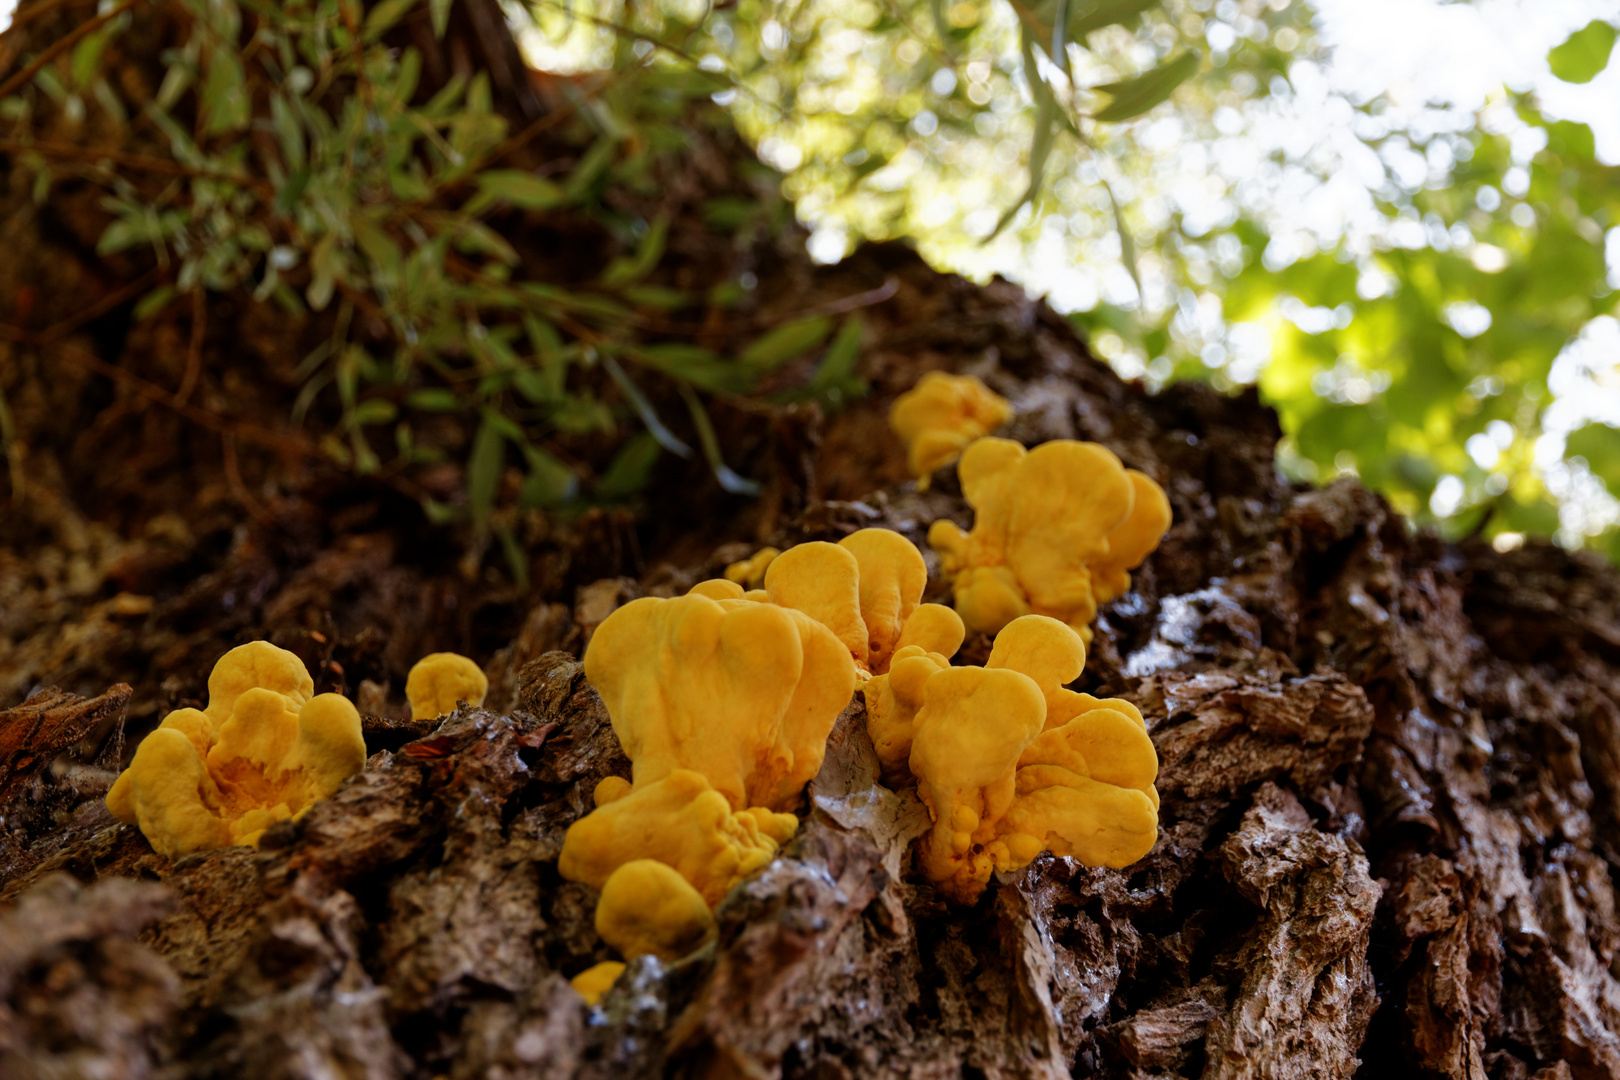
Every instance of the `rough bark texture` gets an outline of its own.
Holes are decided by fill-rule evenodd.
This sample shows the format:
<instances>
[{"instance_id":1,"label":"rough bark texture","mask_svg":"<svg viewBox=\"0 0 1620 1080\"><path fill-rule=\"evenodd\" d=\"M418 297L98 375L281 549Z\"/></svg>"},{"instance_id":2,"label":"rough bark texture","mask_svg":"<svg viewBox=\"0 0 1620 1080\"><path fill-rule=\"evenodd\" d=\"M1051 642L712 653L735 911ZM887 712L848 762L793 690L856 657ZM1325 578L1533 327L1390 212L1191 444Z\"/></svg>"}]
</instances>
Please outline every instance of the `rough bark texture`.
<instances>
[{"instance_id":1,"label":"rough bark texture","mask_svg":"<svg viewBox=\"0 0 1620 1080\"><path fill-rule=\"evenodd\" d=\"M813 268L792 237L759 257L759 320L860 296L869 331L860 366L874 393L831 418L803 409L715 418L768 485L765 499L746 505L671 473L645 521L608 513L534 525L531 593L465 572L398 496L246 452L235 480L220 465L218 435L75 366L50 380L50 346L0 346L0 378L29 446L27 482L0 517L0 707L0 745L0 1075L199 1078L748 1077L1608 1077L1620 1075L1620 930L1613 885L1620 853L1620 578L1597 561L1535 542L1509 555L1416 533L1354 481L1312 491L1277 478L1275 417L1256 401L1186 384L1151 397L1093 360L1062 319L1002 281L983 287L932 272L903 247L869 246L834 268ZM888 402L933 367L978 373L1016 405L1013 437L1096 439L1167 487L1176 522L1128 594L1103 610L1081 690L1126 696L1142 707L1161 757L1161 839L1147 859L1122 872L1047 857L993 885L971 911L950 908L910 874L909 844L928 824L916 795L882 787L858 702L840 720L791 846L721 904L717 942L672 966L641 958L595 1011L565 981L610 954L593 932L594 893L557 875L560 840L602 777L629 769L577 658L597 624L630 597L675 594L760 543L835 537L870 524L921 538L934 519L971 520L948 469L920 496L883 421ZM214 656L253 636L299 650L323 689L343 688L359 701L373 758L335 796L263 842L168 862L103 808L127 712L133 735L174 704L196 701ZM35 280L99 301L117 282L95 279L95 206L63 200L36 214L13 172L0 201L15 250L40 263ZM427 726L402 720L398 685L415 655L449 645L489 659L490 704ZM105 361L177 382L174 345L114 309L78 336ZM214 334L283 347L246 309L209 313ZM702 197L708 163L683 180L688 203ZM989 642L973 639L961 661L983 661Z\"/></svg>"}]
</instances>

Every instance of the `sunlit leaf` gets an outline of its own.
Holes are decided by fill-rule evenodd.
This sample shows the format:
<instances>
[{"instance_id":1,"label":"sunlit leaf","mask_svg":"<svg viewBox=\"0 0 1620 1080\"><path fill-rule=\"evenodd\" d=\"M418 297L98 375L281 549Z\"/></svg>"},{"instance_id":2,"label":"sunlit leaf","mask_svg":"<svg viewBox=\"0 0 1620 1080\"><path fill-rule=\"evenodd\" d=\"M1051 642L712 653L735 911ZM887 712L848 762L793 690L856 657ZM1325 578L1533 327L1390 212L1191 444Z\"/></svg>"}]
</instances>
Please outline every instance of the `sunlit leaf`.
<instances>
[{"instance_id":1,"label":"sunlit leaf","mask_svg":"<svg viewBox=\"0 0 1620 1080\"><path fill-rule=\"evenodd\" d=\"M1600 20L1594 20L1549 52L1547 59L1554 75L1563 81L1577 84L1590 82L1607 67L1616 42L1617 30L1613 24Z\"/></svg>"},{"instance_id":2,"label":"sunlit leaf","mask_svg":"<svg viewBox=\"0 0 1620 1080\"><path fill-rule=\"evenodd\" d=\"M1143 114L1168 99L1175 89L1199 69L1200 57L1196 51L1188 50L1143 74L1132 79L1101 85L1093 88L1109 95L1111 100L1106 106L1092 114L1093 119L1104 122L1120 122Z\"/></svg>"}]
</instances>

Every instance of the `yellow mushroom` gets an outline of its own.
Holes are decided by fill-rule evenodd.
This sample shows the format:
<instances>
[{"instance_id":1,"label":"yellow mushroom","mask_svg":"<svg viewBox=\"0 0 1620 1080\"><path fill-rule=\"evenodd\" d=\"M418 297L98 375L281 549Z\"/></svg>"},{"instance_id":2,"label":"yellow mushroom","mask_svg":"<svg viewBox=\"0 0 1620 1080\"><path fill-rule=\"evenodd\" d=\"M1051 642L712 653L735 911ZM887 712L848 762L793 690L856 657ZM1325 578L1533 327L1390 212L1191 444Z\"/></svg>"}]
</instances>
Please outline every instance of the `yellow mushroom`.
<instances>
[{"instance_id":1,"label":"yellow mushroom","mask_svg":"<svg viewBox=\"0 0 1620 1080\"><path fill-rule=\"evenodd\" d=\"M263 641L235 648L219 660L209 680L210 702L205 710L175 710L141 743L130 765L108 792L107 807L121 821L138 826L156 851L170 858L232 844L256 845L266 828L278 821L299 818L315 802L331 795L344 779L363 768L366 754L358 712L350 702L335 693L310 697L314 685L297 656Z\"/></svg>"},{"instance_id":2,"label":"yellow mushroom","mask_svg":"<svg viewBox=\"0 0 1620 1080\"><path fill-rule=\"evenodd\" d=\"M1014 770L1022 750L1044 727L1045 703L1038 686L1024 675L1010 670L956 667L937 672L927 680L923 706L916 717L909 769L918 779L918 792L934 819L934 828L919 841L918 864L925 877L937 883L948 898L964 904L975 900L995 868L994 856L983 850L982 840L994 835L994 826L1011 803L1014 793Z\"/></svg>"},{"instance_id":3,"label":"yellow mushroom","mask_svg":"<svg viewBox=\"0 0 1620 1080\"><path fill-rule=\"evenodd\" d=\"M626 964L618 961L604 961L576 975L570 981L570 986L592 1007L599 1005L602 999L626 969Z\"/></svg>"},{"instance_id":4,"label":"yellow mushroom","mask_svg":"<svg viewBox=\"0 0 1620 1080\"><path fill-rule=\"evenodd\" d=\"M987 435L1005 422L1011 414L1010 404L973 376L960 376L934 371L924 375L914 388L897 398L890 410L890 426L907 446L908 469L918 480L919 488L926 490L933 472L953 460L974 440Z\"/></svg>"},{"instance_id":5,"label":"yellow mushroom","mask_svg":"<svg viewBox=\"0 0 1620 1080\"><path fill-rule=\"evenodd\" d=\"M615 611L598 628L584 655L585 673L602 698L620 742L630 760L637 789L678 769L696 770L736 809L754 806L785 810L796 803L805 784L819 771L832 725L849 701L855 682L854 666L847 651L825 626L799 611L740 599L717 601L700 594L668 599L640 598Z\"/></svg>"},{"instance_id":6,"label":"yellow mushroom","mask_svg":"<svg viewBox=\"0 0 1620 1080\"><path fill-rule=\"evenodd\" d=\"M475 707L482 705L488 689L488 679L475 662L461 654L442 652L426 655L414 665L408 674L406 685L406 695L412 709L412 718L417 720L432 719L454 712L462 700Z\"/></svg>"},{"instance_id":7,"label":"yellow mushroom","mask_svg":"<svg viewBox=\"0 0 1620 1080\"><path fill-rule=\"evenodd\" d=\"M688 769L675 769L657 781L637 785L573 824L567 831L557 867L563 877L602 889L614 871L635 860L653 859L672 867L712 908L742 878L770 862L798 827L796 817L755 808L735 813L724 797L700 774Z\"/></svg>"},{"instance_id":8,"label":"yellow mushroom","mask_svg":"<svg viewBox=\"0 0 1620 1080\"><path fill-rule=\"evenodd\" d=\"M871 528L856 531L837 543L815 542L797 545L775 558L766 574L766 598L772 603L801 611L827 626L845 644L861 675L884 673L895 650L910 643L950 656L959 648L966 633L959 615L941 605L919 603L927 585L927 568L920 552L908 539L891 529Z\"/></svg>"},{"instance_id":9,"label":"yellow mushroom","mask_svg":"<svg viewBox=\"0 0 1620 1080\"><path fill-rule=\"evenodd\" d=\"M1045 851L1078 858L1089 866L1127 867L1150 851L1157 837L1156 754L1139 712L1127 702L1076 693L1063 687L1084 668L1084 647L1074 629L1044 616L1026 616L1011 623L996 637L987 669L954 668L927 673L924 657L898 655L887 682L917 678L923 682L920 696L914 684L893 695L904 703L922 699L915 717L909 766L936 826L918 845L918 866L953 902L973 903L995 870L1017 870Z\"/></svg>"},{"instance_id":10,"label":"yellow mushroom","mask_svg":"<svg viewBox=\"0 0 1620 1080\"><path fill-rule=\"evenodd\" d=\"M973 443L964 454L959 469L965 498L975 510L975 525L969 533L949 522L935 522L928 534L953 582L956 609L970 629L991 634L1026 614L1048 615L1072 626L1088 643L1098 604L1129 588L1128 572L1153 550L1169 523L1169 508L1161 489L1143 474L1128 472L1110 451L1096 444L1057 439L1028 451L1010 440L987 438Z\"/></svg>"},{"instance_id":11,"label":"yellow mushroom","mask_svg":"<svg viewBox=\"0 0 1620 1080\"><path fill-rule=\"evenodd\" d=\"M775 547L765 547L748 559L729 564L724 571L724 578L729 581L751 589L760 587L770 564L781 552Z\"/></svg>"},{"instance_id":12,"label":"yellow mushroom","mask_svg":"<svg viewBox=\"0 0 1620 1080\"><path fill-rule=\"evenodd\" d=\"M598 935L627 959L651 954L668 963L687 955L704 943L714 928L714 919L705 898L673 868L652 858L628 861L610 874L603 885L594 920Z\"/></svg>"},{"instance_id":13,"label":"yellow mushroom","mask_svg":"<svg viewBox=\"0 0 1620 1080\"><path fill-rule=\"evenodd\" d=\"M769 603L802 612L829 629L847 649L855 665L865 670L869 644L860 604L860 568L855 553L842 545L817 541L796 545L773 559L765 575L765 589Z\"/></svg>"}]
</instances>

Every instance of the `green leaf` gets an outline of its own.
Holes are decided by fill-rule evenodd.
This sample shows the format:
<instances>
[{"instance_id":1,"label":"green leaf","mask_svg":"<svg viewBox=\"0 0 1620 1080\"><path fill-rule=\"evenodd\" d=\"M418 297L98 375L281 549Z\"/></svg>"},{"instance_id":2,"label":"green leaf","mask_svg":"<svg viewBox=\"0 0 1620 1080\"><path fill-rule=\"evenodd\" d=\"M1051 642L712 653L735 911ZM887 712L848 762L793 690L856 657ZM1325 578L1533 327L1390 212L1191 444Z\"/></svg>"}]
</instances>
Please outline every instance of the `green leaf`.
<instances>
[{"instance_id":1,"label":"green leaf","mask_svg":"<svg viewBox=\"0 0 1620 1080\"><path fill-rule=\"evenodd\" d=\"M240 57L234 45L221 43L211 50L206 80L199 96L205 110L205 119L202 130L205 137L246 129L250 118L250 105L245 86L245 76Z\"/></svg>"},{"instance_id":2,"label":"green leaf","mask_svg":"<svg viewBox=\"0 0 1620 1080\"><path fill-rule=\"evenodd\" d=\"M149 232L144 221L136 218L121 218L113 221L106 228L97 243L97 254L107 255L122 251L141 243L149 238Z\"/></svg>"},{"instance_id":3,"label":"green leaf","mask_svg":"<svg viewBox=\"0 0 1620 1080\"><path fill-rule=\"evenodd\" d=\"M367 14L363 29L363 41L372 42L379 38L391 28L415 6L418 0L380 0Z\"/></svg>"},{"instance_id":4,"label":"green leaf","mask_svg":"<svg viewBox=\"0 0 1620 1080\"><path fill-rule=\"evenodd\" d=\"M356 427L372 424L392 422L398 415L398 408L389 400L373 399L361 403L350 413L349 422Z\"/></svg>"},{"instance_id":5,"label":"green leaf","mask_svg":"<svg viewBox=\"0 0 1620 1080\"><path fill-rule=\"evenodd\" d=\"M133 311L133 318L135 322L142 322L163 310L176 294L172 286L165 284L155 288L138 301Z\"/></svg>"},{"instance_id":6,"label":"green leaf","mask_svg":"<svg viewBox=\"0 0 1620 1080\"><path fill-rule=\"evenodd\" d=\"M646 396L612 356L603 355L602 364L635 411L654 440L671 452L683 458L691 457L692 449L676 436L663 424Z\"/></svg>"},{"instance_id":7,"label":"green leaf","mask_svg":"<svg viewBox=\"0 0 1620 1080\"><path fill-rule=\"evenodd\" d=\"M1104 122L1118 122L1142 115L1167 99L1179 85L1197 71L1201 58L1195 50L1188 50L1159 66L1133 79L1098 86L1093 89L1110 94L1110 103L1092 115L1094 120Z\"/></svg>"},{"instance_id":8,"label":"green leaf","mask_svg":"<svg viewBox=\"0 0 1620 1080\"><path fill-rule=\"evenodd\" d=\"M767 372L821 344L831 330L831 320L823 315L788 323L772 329L745 348L738 359L742 364L758 373Z\"/></svg>"},{"instance_id":9,"label":"green leaf","mask_svg":"<svg viewBox=\"0 0 1620 1080\"><path fill-rule=\"evenodd\" d=\"M412 392L406 399L406 404L411 408L419 411L436 412L448 412L460 409L464 403L453 391L441 388L428 388Z\"/></svg>"},{"instance_id":10,"label":"green leaf","mask_svg":"<svg viewBox=\"0 0 1620 1080\"><path fill-rule=\"evenodd\" d=\"M442 40L447 30L452 0L429 0L433 32L436 39Z\"/></svg>"},{"instance_id":11,"label":"green leaf","mask_svg":"<svg viewBox=\"0 0 1620 1080\"><path fill-rule=\"evenodd\" d=\"M562 186L524 170L485 170L477 177L480 196L468 205L467 211L476 214L499 200L525 210L549 209L567 201Z\"/></svg>"},{"instance_id":12,"label":"green leaf","mask_svg":"<svg viewBox=\"0 0 1620 1080\"><path fill-rule=\"evenodd\" d=\"M1082 1L1075 4L1068 20L1068 33L1071 40L1084 44L1085 37L1095 31L1111 25L1124 24L1150 10L1160 7L1162 0L1094 0L1090 3Z\"/></svg>"},{"instance_id":13,"label":"green leaf","mask_svg":"<svg viewBox=\"0 0 1620 1080\"><path fill-rule=\"evenodd\" d=\"M670 221L668 215L659 217L651 224L633 256L621 256L612 260L601 276L602 284L609 288L621 288L638 281L652 270L662 256L667 238Z\"/></svg>"},{"instance_id":14,"label":"green leaf","mask_svg":"<svg viewBox=\"0 0 1620 1080\"><path fill-rule=\"evenodd\" d=\"M522 448L528 467L528 474L519 495L519 505L526 508L539 507L553 507L568 501L574 497L578 488L578 478L566 465L547 452L524 442Z\"/></svg>"},{"instance_id":15,"label":"green leaf","mask_svg":"<svg viewBox=\"0 0 1620 1080\"><path fill-rule=\"evenodd\" d=\"M483 422L475 436L467 464L466 481L468 503L475 527L481 531L486 525L493 508L504 464L505 437L492 420L495 414L486 409Z\"/></svg>"},{"instance_id":16,"label":"green leaf","mask_svg":"<svg viewBox=\"0 0 1620 1080\"><path fill-rule=\"evenodd\" d=\"M728 362L711 351L697 346L670 343L641 346L628 353L630 358L646 366L652 367L705 390L732 393L745 393L754 381L752 373L738 363Z\"/></svg>"},{"instance_id":17,"label":"green leaf","mask_svg":"<svg viewBox=\"0 0 1620 1080\"><path fill-rule=\"evenodd\" d=\"M723 459L718 440L707 412L698 396L689 385L681 383L679 390L686 402L705 457L722 488L730 493L742 495L757 495L763 490L761 484L738 474L727 466Z\"/></svg>"},{"instance_id":18,"label":"green leaf","mask_svg":"<svg viewBox=\"0 0 1620 1080\"><path fill-rule=\"evenodd\" d=\"M836 411L850 400L864 395L868 388L866 383L854 375L864 335L864 324L858 316L852 315L843 325L827 350L808 386L808 390L831 411Z\"/></svg>"},{"instance_id":19,"label":"green leaf","mask_svg":"<svg viewBox=\"0 0 1620 1080\"><path fill-rule=\"evenodd\" d=\"M608 468L596 485L595 492L598 498L608 500L623 499L638 492L645 486L660 455L660 442L649 430L633 436L615 455Z\"/></svg>"},{"instance_id":20,"label":"green leaf","mask_svg":"<svg viewBox=\"0 0 1620 1080\"><path fill-rule=\"evenodd\" d=\"M1588 83L1607 67L1617 36L1616 26L1601 20L1594 20L1548 53L1547 59L1553 74L1561 80L1571 83Z\"/></svg>"},{"instance_id":21,"label":"green leaf","mask_svg":"<svg viewBox=\"0 0 1620 1080\"><path fill-rule=\"evenodd\" d=\"M1584 458L1593 474L1602 479L1612 493L1620 493L1620 429L1599 423L1591 423L1571 432L1566 441L1566 457L1580 456Z\"/></svg>"}]
</instances>

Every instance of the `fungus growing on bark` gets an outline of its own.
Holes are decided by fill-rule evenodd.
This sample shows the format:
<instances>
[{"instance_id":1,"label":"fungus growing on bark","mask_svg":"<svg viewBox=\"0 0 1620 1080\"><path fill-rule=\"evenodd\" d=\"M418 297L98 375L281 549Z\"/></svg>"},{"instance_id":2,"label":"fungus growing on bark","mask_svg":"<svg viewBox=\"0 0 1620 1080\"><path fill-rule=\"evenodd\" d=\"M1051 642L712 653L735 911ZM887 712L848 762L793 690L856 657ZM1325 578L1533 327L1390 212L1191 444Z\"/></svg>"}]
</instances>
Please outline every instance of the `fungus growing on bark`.
<instances>
[{"instance_id":1,"label":"fungus growing on bark","mask_svg":"<svg viewBox=\"0 0 1620 1080\"><path fill-rule=\"evenodd\" d=\"M702 945L714 928L714 920L705 898L672 867L653 859L639 859L624 863L609 876L603 885L594 920L598 935L628 960L639 955L653 955L666 962L681 958Z\"/></svg>"},{"instance_id":2,"label":"fungus growing on bark","mask_svg":"<svg viewBox=\"0 0 1620 1080\"><path fill-rule=\"evenodd\" d=\"M1011 416L1010 404L974 376L960 376L934 371L924 375L912 389L896 399L890 410L890 426L906 444L909 470L918 480L919 489L927 490L933 471L956 459L969 444L991 433Z\"/></svg>"},{"instance_id":3,"label":"fungus growing on bark","mask_svg":"<svg viewBox=\"0 0 1620 1080\"><path fill-rule=\"evenodd\" d=\"M312 696L313 682L297 656L263 641L233 649L218 661L209 680L210 701L205 710L184 709L173 712L140 745L130 765L107 793L107 807L120 821L138 826L155 850L169 858L235 844L256 845L265 829L279 820L296 819L364 766L366 752L358 713L350 702L335 693Z\"/></svg>"},{"instance_id":4,"label":"fungus growing on bark","mask_svg":"<svg viewBox=\"0 0 1620 1080\"><path fill-rule=\"evenodd\" d=\"M1077 858L1091 866L1126 867L1150 851L1157 836L1156 754L1139 713L1125 701L1097 699L1062 687L1084 668L1084 647L1073 629L1045 616L1025 616L1008 625L996 639L988 668L933 668L931 657L899 656L888 680L898 705L915 708L908 766L936 824L918 844L917 865L953 902L973 903L995 870L1017 870L1045 851ZM897 708L883 722L896 726L903 713Z\"/></svg>"},{"instance_id":5,"label":"fungus growing on bark","mask_svg":"<svg viewBox=\"0 0 1620 1080\"><path fill-rule=\"evenodd\" d=\"M617 961L605 961L595 965L570 979L570 986L591 1006L596 1006L627 968L625 963Z\"/></svg>"},{"instance_id":6,"label":"fungus growing on bark","mask_svg":"<svg viewBox=\"0 0 1620 1080\"><path fill-rule=\"evenodd\" d=\"M615 797L568 828L557 866L562 877L602 889L614 871L635 860L654 859L671 867L712 907L742 878L771 861L797 828L797 817L757 808L735 811L699 772L678 768L656 781L635 785L629 790L609 789Z\"/></svg>"},{"instance_id":7,"label":"fungus growing on bark","mask_svg":"<svg viewBox=\"0 0 1620 1080\"><path fill-rule=\"evenodd\" d=\"M924 690L930 676L950 667L949 660L944 654L930 652L920 646L906 646L896 651L887 672L872 678L862 689L866 707L868 733L874 745L884 779L891 784L902 783L910 778L908 762L911 751L915 718L923 703Z\"/></svg>"},{"instance_id":8,"label":"fungus growing on bark","mask_svg":"<svg viewBox=\"0 0 1620 1080\"><path fill-rule=\"evenodd\" d=\"M620 743L633 764L633 782L638 789L679 769L696 770L737 810L747 807L790 808L820 767L833 723L849 701L856 679L849 653L823 624L797 610L739 599L715 600L699 593L671 599L641 598L617 610L601 624L585 652L585 673L604 701Z\"/></svg>"},{"instance_id":9,"label":"fungus growing on bark","mask_svg":"<svg viewBox=\"0 0 1620 1080\"><path fill-rule=\"evenodd\" d=\"M958 466L965 499L976 510L973 530L966 532L947 520L933 523L928 540L940 553L944 570L952 577L956 609L970 629L993 634L1014 619L1030 613L1051 616L1070 625L1089 643L1097 605L1129 589L1129 573L1156 547L1169 523L1169 505L1158 485L1143 474L1124 468L1114 454L1100 445L1059 439L1028 450L1010 440L987 438L970 445Z\"/></svg>"},{"instance_id":10,"label":"fungus growing on bark","mask_svg":"<svg viewBox=\"0 0 1620 1080\"><path fill-rule=\"evenodd\" d=\"M417 720L432 719L455 711L459 702L464 701L473 706L481 706L488 689L488 679L475 662L461 654L442 652L426 655L412 667L407 677L406 695L412 709L412 718Z\"/></svg>"}]
</instances>

